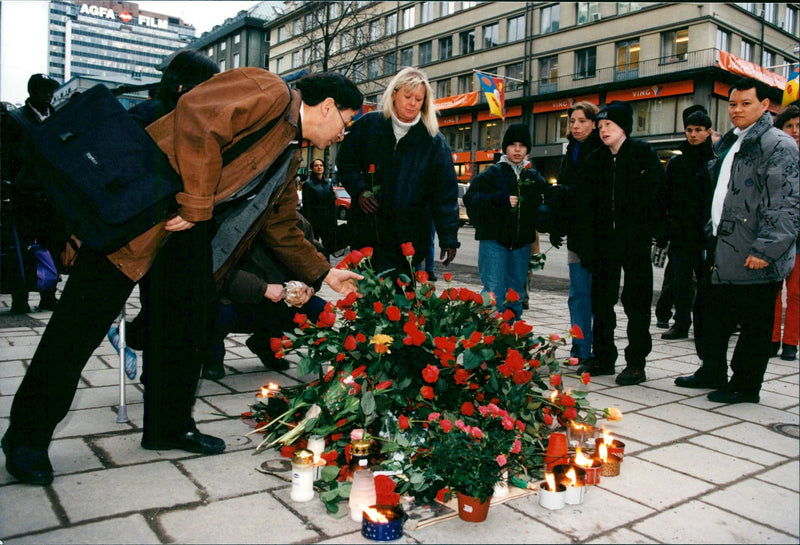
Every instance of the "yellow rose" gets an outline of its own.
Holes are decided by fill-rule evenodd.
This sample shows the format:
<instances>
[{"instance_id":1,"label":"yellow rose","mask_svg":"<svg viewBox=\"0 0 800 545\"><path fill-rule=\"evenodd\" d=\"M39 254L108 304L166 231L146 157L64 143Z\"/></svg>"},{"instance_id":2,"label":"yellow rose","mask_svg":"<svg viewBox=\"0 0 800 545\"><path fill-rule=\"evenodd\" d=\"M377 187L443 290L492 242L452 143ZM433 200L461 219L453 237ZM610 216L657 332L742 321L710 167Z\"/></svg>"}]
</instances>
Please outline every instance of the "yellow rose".
<instances>
[{"instance_id":1,"label":"yellow rose","mask_svg":"<svg viewBox=\"0 0 800 545\"><path fill-rule=\"evenodd\" d=\"M610 407L605 409L606 416L609 421L618 421L622 419L623 414L618 408L614 407Z\"/></svg>"}]
</instances>

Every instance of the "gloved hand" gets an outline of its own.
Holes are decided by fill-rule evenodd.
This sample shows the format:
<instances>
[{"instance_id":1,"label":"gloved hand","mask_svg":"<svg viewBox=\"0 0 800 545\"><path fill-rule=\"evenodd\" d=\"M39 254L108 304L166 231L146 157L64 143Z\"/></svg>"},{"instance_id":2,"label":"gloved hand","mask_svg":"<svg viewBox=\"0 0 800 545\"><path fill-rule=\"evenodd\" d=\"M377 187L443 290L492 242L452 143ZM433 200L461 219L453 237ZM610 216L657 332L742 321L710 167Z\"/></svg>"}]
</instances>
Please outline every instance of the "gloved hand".
<instances>
[{"instance_id":1,"label":"gloved hand","mask_svg":"<svg viewBox=\"0 0 800 545\"><path fill-rule=\"evenodd\" d=\"M562 246L563 242L563 237L558 235L552 234L550 234L549 239L551 244L554 248L558 249Z\"/></svg>"}]
</instances>

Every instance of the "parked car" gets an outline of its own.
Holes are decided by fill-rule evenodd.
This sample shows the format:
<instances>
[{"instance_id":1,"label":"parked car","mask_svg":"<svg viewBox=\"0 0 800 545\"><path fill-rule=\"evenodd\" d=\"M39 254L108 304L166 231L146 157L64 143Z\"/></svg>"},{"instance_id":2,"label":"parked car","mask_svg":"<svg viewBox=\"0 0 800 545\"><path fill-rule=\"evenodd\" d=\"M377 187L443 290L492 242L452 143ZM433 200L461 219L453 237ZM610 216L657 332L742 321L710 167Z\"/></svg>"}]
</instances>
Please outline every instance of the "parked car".
<instances>
[{"instance_id":1,"label":"parked car","mask_svg":"<svg viewBox=\"0 0 800 545\"><path fill-rule=\"evenodd\" d=\"M458 183L458 195L459 217L459 226L462 227L468 223L469 223L469 218L467 214L466 208L463 202L463 197L469 187L469 183Z\"/></svg>"},{"instance_id":2,"label":"parked car","mask_svg":"<svg viewBox=\"0 0 800 545\"><path fill-rule=\"evenodd\" d=\"M340 186L334 186L336 212L338 220L345 220L347 213L351 205L351 197L344 187Z\"/></svg>"}]
</instances>

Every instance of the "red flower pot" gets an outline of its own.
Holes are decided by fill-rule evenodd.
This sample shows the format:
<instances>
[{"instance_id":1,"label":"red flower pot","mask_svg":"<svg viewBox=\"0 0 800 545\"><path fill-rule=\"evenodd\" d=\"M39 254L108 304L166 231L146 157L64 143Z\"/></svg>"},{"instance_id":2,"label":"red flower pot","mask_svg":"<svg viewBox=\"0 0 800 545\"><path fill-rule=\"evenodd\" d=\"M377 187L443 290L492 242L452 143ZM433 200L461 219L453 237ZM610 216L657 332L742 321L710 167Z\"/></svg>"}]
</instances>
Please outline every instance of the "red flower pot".
<instances>
[{"instance_id":1,"label":"red flower pot","mask_svg":"<svg viewBox=\"0 0 800 545\"><path fill-rule=\"evenodd\" d=\"M485 502L481 503L475 498L457 492L458 506L458 513L460 518L468 522L482 522L486 519L491 501L491 495Z\"/></svg>"}]
</instances>

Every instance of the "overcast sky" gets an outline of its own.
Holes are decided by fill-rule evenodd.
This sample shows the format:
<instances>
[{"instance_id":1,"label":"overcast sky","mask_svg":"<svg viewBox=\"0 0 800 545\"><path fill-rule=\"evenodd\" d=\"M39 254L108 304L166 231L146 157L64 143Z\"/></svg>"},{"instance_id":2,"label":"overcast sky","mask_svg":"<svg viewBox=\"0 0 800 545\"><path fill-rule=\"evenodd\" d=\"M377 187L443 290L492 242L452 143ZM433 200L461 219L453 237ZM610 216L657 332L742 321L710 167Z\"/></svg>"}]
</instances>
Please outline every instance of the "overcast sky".
<instances>
[{"instance_id":1,"label":"overcast sky","mask_svg":"<svg viewBox=\"0 0 800 545\"><path fill-rule=\"evenodd\" d=\"M1 0L0 5L0 100L16 103L23 103L27 96L26 84L30 75L38 72L47 73L48 22L48 2L43 0ZM198 36L204 31L210 30L214 25L223 23L226 18L235 16L239 11L247 9L259 2L254 0L242 1L223 1L205 0L183 1L156 1L137 1L140 9L180 18L196 27Z\"/></svg>"}]
</instances>

